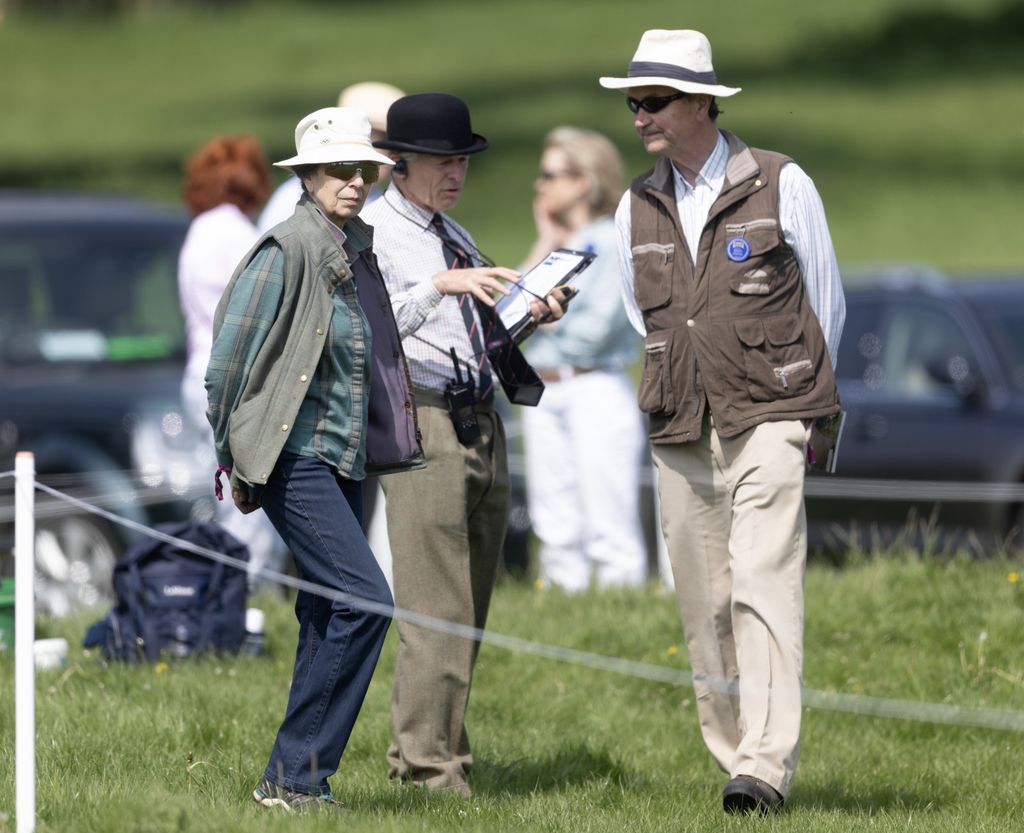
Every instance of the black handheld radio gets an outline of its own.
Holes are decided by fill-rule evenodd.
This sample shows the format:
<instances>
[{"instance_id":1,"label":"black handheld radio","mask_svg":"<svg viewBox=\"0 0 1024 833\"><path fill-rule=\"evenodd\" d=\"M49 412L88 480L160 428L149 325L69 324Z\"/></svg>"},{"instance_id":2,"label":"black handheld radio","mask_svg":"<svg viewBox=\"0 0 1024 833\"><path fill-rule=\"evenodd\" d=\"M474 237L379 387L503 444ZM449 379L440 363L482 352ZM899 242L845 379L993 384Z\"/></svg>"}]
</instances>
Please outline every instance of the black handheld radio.
<instances>
[{"instance_id":1,"label":"black handheld radio","mask_svg":"<svg viewBox=\"0 0 1024 833\"><path fill-rule=\"evenodd\" d=\"M467 368L467 381L463 381L460 367L454 347L450 350L456 378L448 383L443 393L456 436L462 445L469 446L476 444L482 438L475 407L473 376Z\"/></svg>"}]
</instances>

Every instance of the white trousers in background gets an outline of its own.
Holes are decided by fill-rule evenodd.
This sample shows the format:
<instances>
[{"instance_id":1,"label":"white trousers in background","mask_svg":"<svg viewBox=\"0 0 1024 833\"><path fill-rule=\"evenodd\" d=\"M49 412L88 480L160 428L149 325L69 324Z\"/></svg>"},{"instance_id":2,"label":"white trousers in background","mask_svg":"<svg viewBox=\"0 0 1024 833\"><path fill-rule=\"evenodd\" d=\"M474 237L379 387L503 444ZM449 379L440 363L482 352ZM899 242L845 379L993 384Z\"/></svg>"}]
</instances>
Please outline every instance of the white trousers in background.
<instances>
[{"instance_id":1,"label":"white trousers in background","mask_svg":"<svg viewBox=\"0 0 1024 833\"><path fill-rule=\"evenodd\" d=\"M637 406L634 388L624 373L598 370L566 376L560 381L548 382L539 406L522 409L529 511L534 530L540 541L539 559L541 579L572 592L585 589L593 582L600 586L637 585L646 581L646 551L639 513L639 486L642 454L646 445L645 426Z\"/></svg>"}]
</instances>

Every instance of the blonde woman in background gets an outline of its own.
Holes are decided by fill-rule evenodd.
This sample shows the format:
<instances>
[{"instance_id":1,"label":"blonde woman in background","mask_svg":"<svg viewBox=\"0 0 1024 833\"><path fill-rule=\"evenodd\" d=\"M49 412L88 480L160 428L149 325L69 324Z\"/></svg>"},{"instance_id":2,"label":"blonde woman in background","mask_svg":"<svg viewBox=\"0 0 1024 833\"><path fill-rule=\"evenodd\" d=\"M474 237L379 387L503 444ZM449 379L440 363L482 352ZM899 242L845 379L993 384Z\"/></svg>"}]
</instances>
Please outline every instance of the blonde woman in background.
<instances>
[{"instance_id":1,"label":"blonde woman in background","mask_svg":"<svg viewBox=\"0 0 1024 833\"><path fill-rule=\"evenodd\" d=\"M636 359L640 340L627 319L620 297L620 278L613 213L624 189L622 160L612 141L594 131L560 126L545 137L533 208L537 235L524 267L530 268L558 246L589 251L598 255L591 267L579 276L572 311L554 327L541 327L526 343L526 356L547 384L540 406L523 410L529 512L539 541L540 578L573 593L591 586L638 585L646 580L646 553L639 511L641 460L646 444L645 430L626 368Z\"/></svg>"}]
</instances>

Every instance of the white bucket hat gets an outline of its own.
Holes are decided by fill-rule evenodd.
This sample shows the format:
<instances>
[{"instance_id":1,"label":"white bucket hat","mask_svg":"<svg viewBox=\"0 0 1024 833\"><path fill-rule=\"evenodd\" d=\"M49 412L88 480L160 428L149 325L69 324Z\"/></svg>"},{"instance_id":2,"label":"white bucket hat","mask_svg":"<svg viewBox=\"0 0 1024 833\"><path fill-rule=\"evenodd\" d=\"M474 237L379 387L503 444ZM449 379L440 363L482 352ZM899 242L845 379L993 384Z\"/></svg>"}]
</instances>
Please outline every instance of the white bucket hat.
<instances>
[{"instance_id":1,"label":"white bucket hat","mask_svg":"<svg viewBox=\"0 0 1024 833\"><path fill-rule=\"evenodd\" d=\"M273 164L278 167L290 168L301 165L364 161L393 166L394 160L374 149L370 140L370 121L363 111L349 107L331 107L321 109L306 116L296 126L295 132L296 156Z\"/></svg>"},{"instance_id":2,"label":"white bucket hat","mask_svg":"<svg viewBox=\"0 0 1024 833\"><path fill-rule=\"evenodd\" d=\"M630 64L627 78L602 77L598 80L603 87L613 89L647 86L666 86L687 93L700 93L716 96L727 97L740 92L742 88L733 88L720 85L713 68L711 46L706 36L696 30L672 30L657 29L646 31Z\"/></svg>"}]
</instances>

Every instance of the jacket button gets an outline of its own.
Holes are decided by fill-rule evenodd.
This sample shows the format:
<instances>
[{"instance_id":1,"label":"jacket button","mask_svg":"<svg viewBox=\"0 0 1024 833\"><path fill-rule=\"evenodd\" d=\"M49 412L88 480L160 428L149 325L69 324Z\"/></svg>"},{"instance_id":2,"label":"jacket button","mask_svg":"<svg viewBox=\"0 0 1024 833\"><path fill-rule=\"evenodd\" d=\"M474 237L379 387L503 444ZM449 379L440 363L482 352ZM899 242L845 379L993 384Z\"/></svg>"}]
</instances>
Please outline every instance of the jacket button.
<instances>
[{"instance_id":1,"label":"jacket button","mask_svg":"<svg viewBox=\"0 0 1024 833\"><path fill-rule=\"evenodd\" d=\"M393 358L397 360L398 359L400 358L400 354L398 351L394 351L393 354Z\"/></svg>"},{"instance_id":2,"label":"jacket button","mask_svg":"<svg viewBox=\"0 0 1024 833\"><path fill-rule=\"evenodd\" d=\"M760 187L762 184L762 180L758 179L756 179L754 185L755 183L755 187Z\"/></svg>"},{"instance_id":3,"label":"jacket button","mask_svg":"<svg viewBox=\"0 0 1024 833\"><path fill-rule=\"evenodd\" d=\"M324 332L322 328L317 328L316 330L316 334L319 335L323 335L323 331Z\"/></svg>"},{"instance_id":4,"label":"jacket button","mask_svg":"<svg viewBox=\"0 0 1024 833\"><path fill-rule=\"evenodd\" d=\"M302 374L300 377L300 381L302 382L306 382L308 378L306 374Z\"/></svg>"},{"instance_id":5,"label":"jacket button","mask_svg":"<svg viewBox=\"0 0 1024 833\"><path fill-rule=\"evenodd\" d=\"M281 426L281 430L283 431L287 431L288 429L288 425L286 424L282 424Z\"/></svg>"},{"instance_id":6,"label":"jacket button","mask_svg":"<svg viewBox=\"0 0 1024 833\"><path fill-rule=\"evenodd\" d=\"M688 319L686 322L687 326L691 328L695 326L695 321L692 319Z\"/></svg>"}]
</instances>

